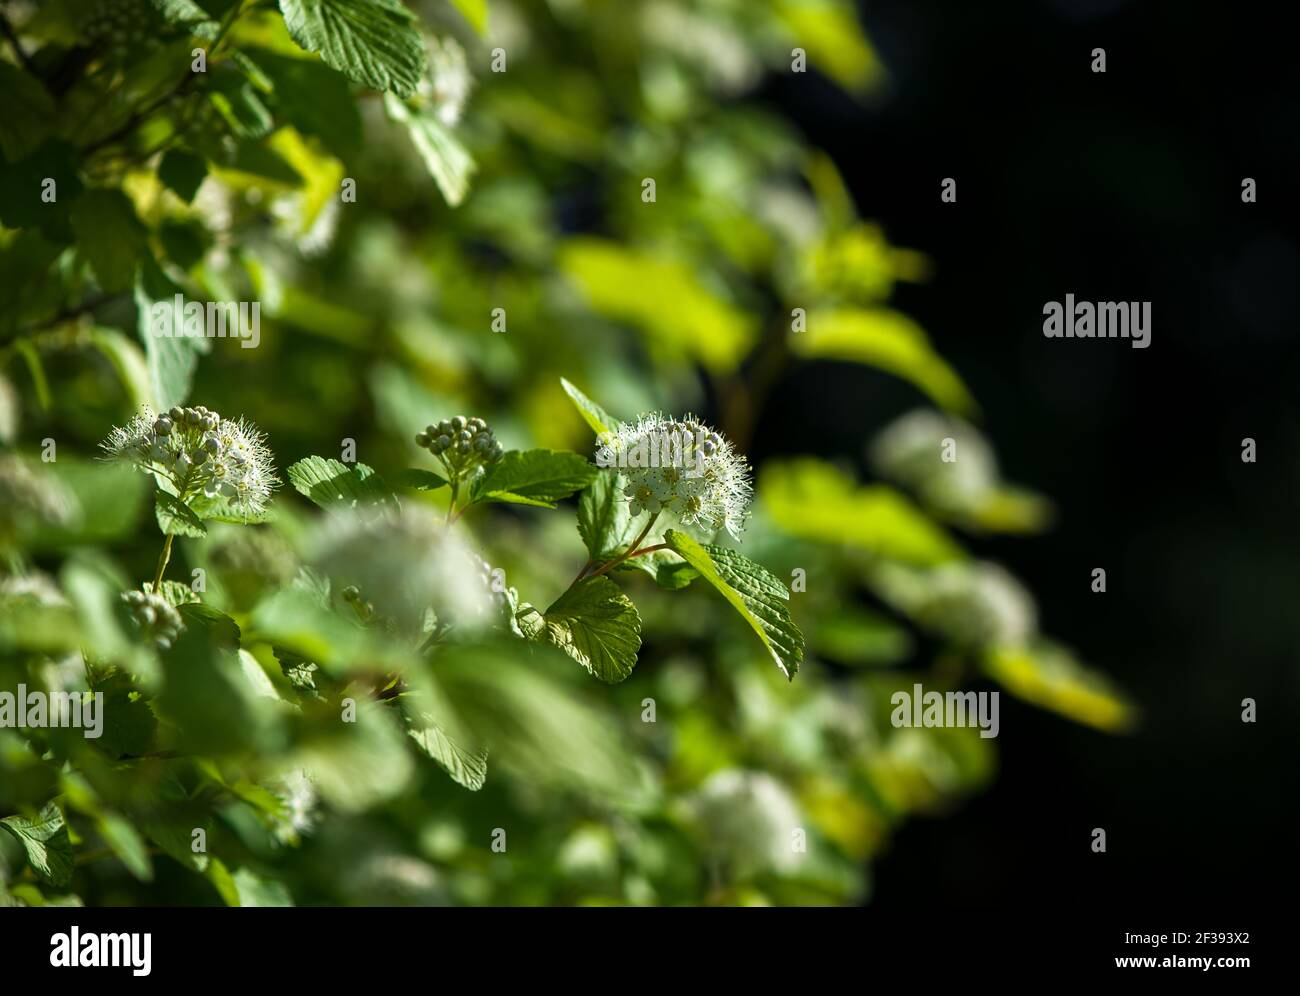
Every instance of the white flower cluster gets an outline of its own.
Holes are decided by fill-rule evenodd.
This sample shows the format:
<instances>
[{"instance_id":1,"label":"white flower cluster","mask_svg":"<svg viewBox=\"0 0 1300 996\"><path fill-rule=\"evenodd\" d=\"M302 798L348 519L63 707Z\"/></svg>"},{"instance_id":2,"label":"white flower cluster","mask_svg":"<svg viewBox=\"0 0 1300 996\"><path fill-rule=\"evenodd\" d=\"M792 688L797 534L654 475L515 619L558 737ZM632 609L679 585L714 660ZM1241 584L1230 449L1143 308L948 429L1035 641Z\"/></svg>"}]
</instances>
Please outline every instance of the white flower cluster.
<instances>
[{"instance_id":1,"label":"white flower cluster","mask_svg":"<svg viewBox=\"0 0 1300 996\"><path fill-rule=\"evenodd\" d=\"M473 77L469 69L465 51L454 39L440 40L431 36L426 39L429 62L426 77L420 81L419 94L432 100L439 121L450 128L459 123L473 83Z\"/></svg>"},{"instance_id":2,"label":"white flower cluster","mask_svg":"<svg viewBox=\"0 0 1300 996\"><path fill-rule=\"evenodd\" d=\"M262 514L278 481L273 470L273 459L261 432L245 420L228 420L204 407L183 408L178 406L157 417L147 408L122 427L115 427L102 446L110 459L126 460L141 470L168 478L182 502L201 494L209 498L223 498L246 514Z\"/></svg>"},{"instance_id":3,"label":"white flower cluster","mask_svg":"<svg viewBox=\"0 0 1300 996\"><path fill-rule=\"evenodd\" d=\"M597 466L617 468L628 480L624 492L633 515L670 510L684 525L697 525L715 531L725 528L730 535L738 537L744 525L752 494L749 466L728 440L693 416L676 419L660 413L649 413L611 433L602 434L596 453Z\"/></svg>"}]
</instances>

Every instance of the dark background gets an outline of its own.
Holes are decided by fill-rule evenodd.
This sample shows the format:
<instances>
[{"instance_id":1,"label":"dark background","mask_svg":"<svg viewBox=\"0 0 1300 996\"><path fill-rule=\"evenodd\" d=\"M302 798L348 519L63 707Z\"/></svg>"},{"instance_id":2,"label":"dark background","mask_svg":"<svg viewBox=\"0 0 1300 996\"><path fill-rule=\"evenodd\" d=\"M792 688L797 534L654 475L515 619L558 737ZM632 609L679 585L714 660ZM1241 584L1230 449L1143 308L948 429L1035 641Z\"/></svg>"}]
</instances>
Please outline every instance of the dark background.
<instances>
[{"instance_id":1,"label":"dark background","mask_svg":"<svg viewBox=\"0 0 1300 996\"><path fill-rule=\"evenodd\" d=\"M768 96L839 164L864 216L879 221L894 244L927 252L936 268L929 283L899 288L893 303L920 321L975 392L1007 478L1043 490L1056 500L1060 519L1047 536L974 542L976 552L1010 565L1039 597L1042 625L1129 689L1144 713L1135 733L1108 737L1002 696L1001 771L994 788L943 819L910 821L876 867L874 906L1059 906L1063 897L1083 908L1247 910L1274 889L1292 850L1283 811L1293 811L1297 649L1300 645L1300 536L1293 519L1300 475L1296 348L1300 258L1297 242L1297 61L1288 5L1096 0L884 0L863 5L864 23L891 75L889 90L871 107L792 77L772 81ZM801 412L836 452L853 454L864 430L918 404L910 389L867 370L827 365L804 366L781 384L768 412ZM1071 291L1081 300L1152 301L1153 335L1145 351L1122 340L1048 340L1042 334L1042 305ZM768 418L757 437L782 450L780 419ZM1224 917L1199 924L1163 924L1166 929L1229 929ZM957 204L939 202L942 178L957 179ZM1241 723L1241 699L1257 699L1258 724ZM1107 568L1108 592L1091 592L1092 568ZM1107 830L1107 854L1091 853L1092 828ZM1258 463L1241 462L1241 439L1257 440ZM1241 203L1242 178L1257 180L1257 203ZM1106 73L1091 72L1092 48L1106 49Z\"/></svg>"}]
</instances>

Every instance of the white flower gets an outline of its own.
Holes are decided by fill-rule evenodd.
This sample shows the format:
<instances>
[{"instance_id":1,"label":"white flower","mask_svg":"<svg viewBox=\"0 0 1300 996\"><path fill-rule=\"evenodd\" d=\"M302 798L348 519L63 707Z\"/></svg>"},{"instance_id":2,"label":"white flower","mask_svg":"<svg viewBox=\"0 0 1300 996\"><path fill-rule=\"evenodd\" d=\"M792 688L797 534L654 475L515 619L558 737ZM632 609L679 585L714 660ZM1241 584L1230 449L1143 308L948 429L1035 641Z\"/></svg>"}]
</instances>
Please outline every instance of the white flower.
<instances>
[{"instance_id":1,"label":"white flower","mask_svg":"<svg viewBox=\"0 0 1300 996\"><path fill-rule=\"evenodd\" d=\"M127 461L142 471L166 477L182 502L202 494L209 498L226 498L247 515L263 513L277 482L273 469L272 456L261 433L247 420L228 420L201 406L186 408L177 407L158 417L147 407L122 427L115 427L102 445L108 459Z\"/></svg>"},{"instance_id":2,"label":"white flower","mask_svg":"<svg viewBox=\"0 0 1300 996\"><path fill-rule=\"evenodd\" d=\"M604 435L597 449L596 463L603 467L615 467L628 479L624 491L632 513L670 511L685 525L698 525L713 532L724 528L734 537L740 536L751 499L750 468L726 438L689 415L680 420L660 413L650 413L610 434Z\"/></svg>"},{"instance_id":3,"label":"white flower","mask_svg":"<svg viewBox=\"0 0 1300 996\"><path fill-rule=\"evenodd\" d=\"M448 127L455 126L459 122L473 82L464 49L453 39L429 38L427 47L429 58L427 77L420 82L419 91L421 95L432 99L436 108L435 112L439 120Z\"/></svg>"}]
</instances>

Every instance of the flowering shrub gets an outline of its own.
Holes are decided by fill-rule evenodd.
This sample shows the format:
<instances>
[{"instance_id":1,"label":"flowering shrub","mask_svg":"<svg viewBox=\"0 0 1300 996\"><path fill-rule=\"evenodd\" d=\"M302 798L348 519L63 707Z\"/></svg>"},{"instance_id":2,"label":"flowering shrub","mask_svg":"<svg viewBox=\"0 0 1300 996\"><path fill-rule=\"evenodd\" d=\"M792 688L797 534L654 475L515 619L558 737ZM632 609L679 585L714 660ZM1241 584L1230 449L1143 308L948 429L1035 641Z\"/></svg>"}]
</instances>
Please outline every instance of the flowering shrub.
<instances>
[{"instance_id":1,"label":"flowering shrub","mask_svg":"<svg viewBox=\"0 0 1300 996\"><path fill-rule=\"evenodd\" d=\"M949 691L985 684L1104 731L1124 729L1133 709L1109 681L1041 634L1031 592L967 548L989 533L1033 533L1051 521L1047 499L1003 480L965 384L913 321L889 305L895 283L924 280L928 262L861 217L834 166L751 93L768 72L790 73L793 47L847 92L867 93L883 74L849 4L533 4L376 0L61 1L0 9L0 735L0 904L851 903L869 896L869 863L912 813L944 811L989 783L997 747L972 729L895 726L889 698L921 680ZM782 377L814 362L901 382L931 409L889 426L843 424L849 447L831 459L767 435ZM236 301L262 324L233 347L212 326ZM962 456L953 464L934 459L949 438ZM814 424L813 413L780 410L783 421Z\"/></svg>"}]
</instances>

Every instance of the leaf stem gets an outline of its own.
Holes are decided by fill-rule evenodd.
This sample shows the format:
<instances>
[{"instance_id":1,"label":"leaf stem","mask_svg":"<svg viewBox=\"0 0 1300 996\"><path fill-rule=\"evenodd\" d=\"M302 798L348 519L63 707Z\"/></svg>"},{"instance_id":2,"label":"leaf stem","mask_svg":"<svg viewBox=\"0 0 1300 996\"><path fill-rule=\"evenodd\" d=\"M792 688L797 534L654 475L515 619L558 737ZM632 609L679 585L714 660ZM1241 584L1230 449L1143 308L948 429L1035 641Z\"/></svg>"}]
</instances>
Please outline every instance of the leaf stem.
<instances>
[{"instance_id":1,"label":"leaf stem","mask_svg":"<svg viewBox=\"0 0 1300 996\"><path fill-rule=\"evenodd\" d=\"M450 500L447 512L446 523L447 526L451 525L458 516L454 515L458 493L459 481L457 477L452 475L450 479Z\"/></svg>"},{"instance_id":2,"label":"leaf stem","mask_svg":"<svg viewBox=\"0 0 1300 996\"><path fill-rule=\"evenodd\" d=\"M169 561L174 537L174 534L168 533L166 537L158 562L153 583L153 594L160 594L160 586L164 573Z\"/></svg>"},{"instance_id":3,"label":"leaf stem","mask_svg":"<svg viewBox=\"0 0 1300 996\"><path fill-rule=\"evenodd\" d=\"M601 576L632 557L640 555L652 549L661 549L664 545L648 548L644 550L638 550L638 546L647 536L661 512L655 512L637 537L629 545L627 551L607 563L592 573L590 577Z\"/></svg>"},{"instance_id":4,"label":"leaf stem","mask_svg":"<svg viewBox=\"0 0 1300 996\"><path fill-rule=\"evenodd\" d=\"M589 558L579 571L571 583L569 587L573 587L578 581L582 580L587 571L590 570L593 565L593 561Z\"/></svg>"}]
</instances>

